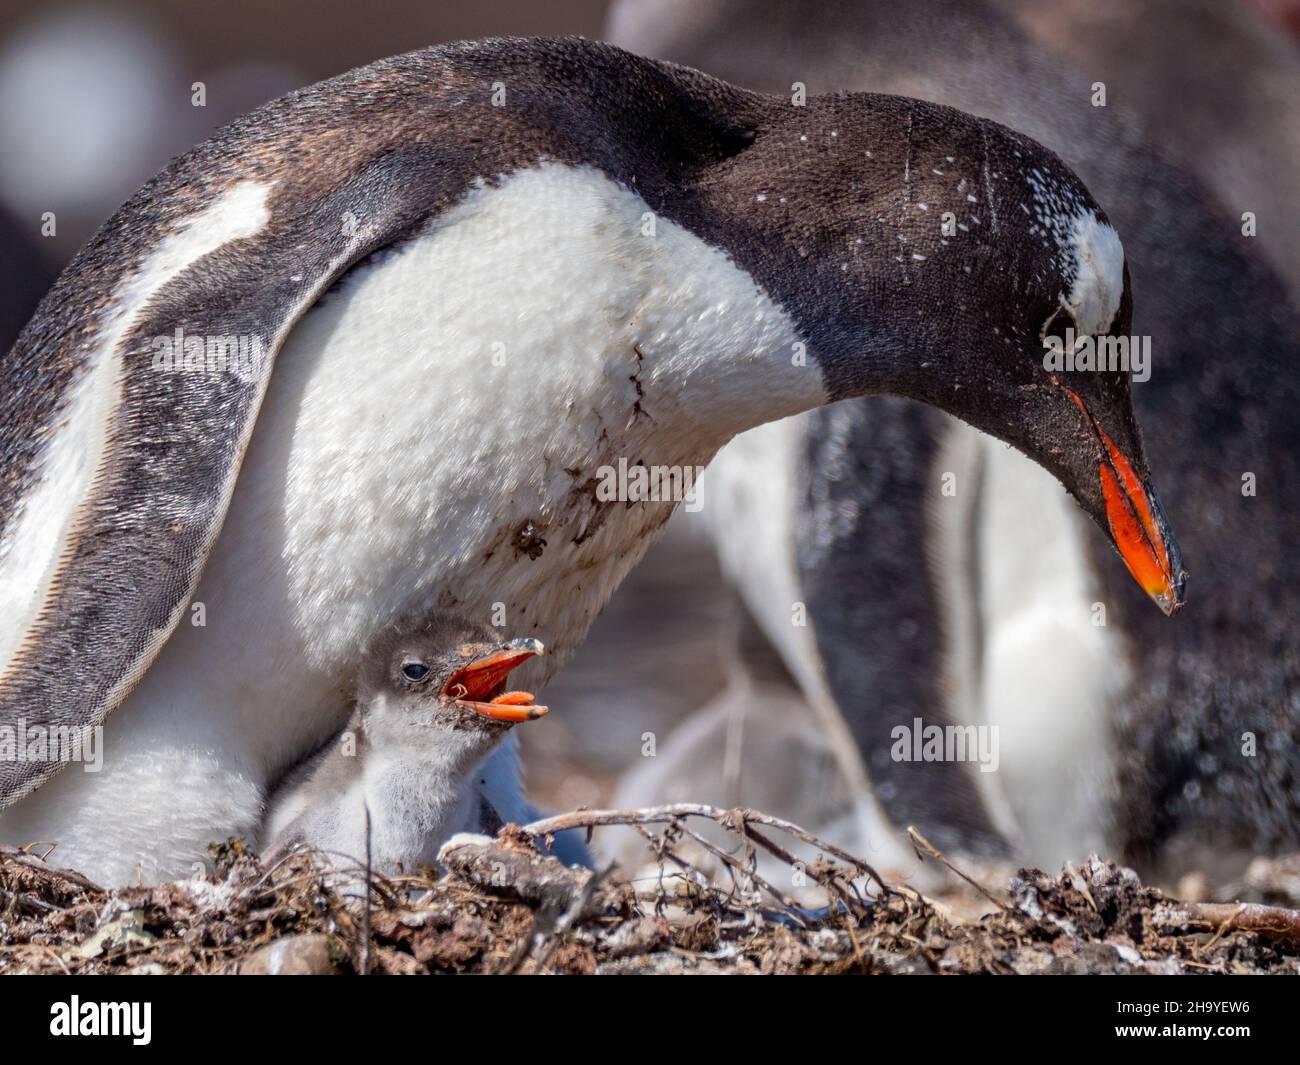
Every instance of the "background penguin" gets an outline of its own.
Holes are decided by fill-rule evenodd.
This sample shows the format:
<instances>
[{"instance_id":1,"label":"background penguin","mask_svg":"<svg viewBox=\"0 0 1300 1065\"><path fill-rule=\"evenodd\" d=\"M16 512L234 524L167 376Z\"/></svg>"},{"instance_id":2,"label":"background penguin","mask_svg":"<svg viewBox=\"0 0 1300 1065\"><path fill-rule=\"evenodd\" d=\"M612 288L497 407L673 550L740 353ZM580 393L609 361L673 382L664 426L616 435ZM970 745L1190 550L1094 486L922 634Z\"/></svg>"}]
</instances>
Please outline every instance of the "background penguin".
<instances>
[{"instance_id":1,"label":"background penguin","mask_svg":"<svg viewBox=\"0 0 1300 1065\"><path fill-rule=\"evenodd\" d=\"M383 61L270 103L175 161L116 214L65 271L3 364L0 601L2 720L77 728L99 724L119 703L103 773L54 775L62 763L0 763L5 812L0 835L59 840L60 858L107 882L186 869L211 838L252 831L269 781L336 730L347 711L342 680L364 635L430 597L469 616L546 630L565 656L673 510L599 498L597 474L624 459L671 467L702 466L735 432L839 398L885 391L937 404L1041 460L1105 529L1122 513L1154 515L1120 553L1168 608L1182 598L1182 564L1152 487L1123 375L1097 375L1058 388L1042 365L1040 335L1068 301L1083 333L1125 332L1130 314L1121 243L1099 208L1057 158L1010 130L914 100L875 96L761 97L694 72L580 40L497 40L437 48ZM509 742L484 767L491 800L505 818L523 801ZM929 201L995 238L946 244L933 220L896 209ZM1124 471L1121 497L1102 492L1110 468ZM984 198L953 192L962 171Z\"/></svg>"},{"instance_id":2,"label":"background penguin","mask_svg":"<svg viewBox=\"0 0 1300 1065\"><path fill-rule=\"evenodd\" d=\"M298 844L318 849L347 864L364 864L367 852L366 815L369 811L369 851L373 868L388 873L434 864L439 846L458 831L495 834L503 822L475 779L484 762L517 722L536 720L548 711L530 693L504 690L509 672L545 650L540 641L529 637L502 642L489 629L453 614L439 613L391 623L364 651L357 681L355 708L344 729L319 751L290 772L269 799L263 838L268 860Z\"/></svg>"},{"instance_id":3,"label":"background penguin","mask_svg":"<svg viewBox=\"0 0 1300 1065\"><path fill-rule=\"evenodd\" d=\"M1012 454L969 436L942 416L900 401L845 404L759 431L807 487L790 505L791 582L808 606L817 647L803 669L822 674L852 730L881 800L897 824L917 823L937 840L945 834L978 853L1018 851L1045 865L1107 845L1170 872L1206 860L1205 850L1250 852L1295 847L1300 828L1297 768L1296 560L1287 538L1298 508L1295 365L1298 330L1287 290L1241 235L1241 202L1222 210L1182 167L1148 148L1113 93L1106 108L1091 107L1086 89L1093 79L1042 55L988 5L831 5L812 17L771 3L619 5L612 26L615 40L679 61L701 63L743 83L776 90L796 80L907 92L945 101L1015 124L1055 147L1116 207L1138 293L1135 332L1153 335L1153 378L1133 390L1162 466L1175 468L1176 509L1193 516L1198 602L1173 625L1151 627L1124 588L1114 588L1088 537L1055 492ZM977 775L969 765L896 763L889 756L888 730L913 716L1001 725L1002 769ZM737 553L730 568L752 602L772 586L769 575ZM898 546L926 543L930 581L901 580L908 566ZM944 501L938 490L945 472L974 489ZM1245 497L1242 476L1252 471L1270 489ZM790 603L767 598L755 610L780 618ZM721 512L713 520L735 530L747 515ZM734 464L729 448L709 472L714 479ZM1095 602L1106 606L1106 626L1091 624Z\"/></svg>"}]
</instances>

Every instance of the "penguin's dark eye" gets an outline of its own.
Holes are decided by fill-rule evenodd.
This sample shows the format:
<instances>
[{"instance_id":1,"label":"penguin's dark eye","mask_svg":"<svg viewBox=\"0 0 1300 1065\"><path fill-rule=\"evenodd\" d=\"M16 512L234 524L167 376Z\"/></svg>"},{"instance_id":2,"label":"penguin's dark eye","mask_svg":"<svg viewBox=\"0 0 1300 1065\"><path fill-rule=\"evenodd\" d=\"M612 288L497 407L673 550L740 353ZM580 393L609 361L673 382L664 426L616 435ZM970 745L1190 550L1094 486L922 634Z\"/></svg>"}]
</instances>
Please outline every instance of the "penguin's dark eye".
<instances>
[{"instance_id":1,"label":"penguin's dark eye","mask_svg":"<svg viewBox=\"0 0 1300 1065\"><path fill-rule=\"evenodd\" d=\"M403 664L401 668L402 676L408 680L417 682L424 679L430 672L429 668L424 663L417 661L408 661Z\"/></svg>"},{"instance_id":2,"label":"penguin's dark eye","mask_svg":"<svg viewBox=\"0 0 1300 1065\"><path fill-rule=\"evenodd\" d=\"M1078 344L1081 338L1081 334L1072 315L1062 307L1045 323L1042 333L1043 340L1050 336L1058 338L1064 351L1069 351ZM1067 330L1073 330L1073 337L1067 336Z\"/></svg>"}]
</instances>

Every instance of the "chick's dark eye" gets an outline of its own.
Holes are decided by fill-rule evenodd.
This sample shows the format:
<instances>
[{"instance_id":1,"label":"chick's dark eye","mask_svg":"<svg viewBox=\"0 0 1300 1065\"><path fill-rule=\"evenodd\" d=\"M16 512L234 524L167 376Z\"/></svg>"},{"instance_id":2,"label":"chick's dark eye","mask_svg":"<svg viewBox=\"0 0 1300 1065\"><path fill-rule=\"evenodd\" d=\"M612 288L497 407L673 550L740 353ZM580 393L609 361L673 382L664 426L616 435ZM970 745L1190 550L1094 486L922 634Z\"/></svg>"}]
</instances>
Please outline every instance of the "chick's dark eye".
<instances>
[{"instance_id":1,"label":"chick's dark eye","mask_svg":"<svg viewBox=\"0 0 1300 1065\"><path fill-rule=\"evenodd\" d=\"M429 673L429 668L421 662L415 661L410 661L403 664L401 668L401 672L404 678L411 681L419 681L425 678Z\"/></svg>"}]
</instances>

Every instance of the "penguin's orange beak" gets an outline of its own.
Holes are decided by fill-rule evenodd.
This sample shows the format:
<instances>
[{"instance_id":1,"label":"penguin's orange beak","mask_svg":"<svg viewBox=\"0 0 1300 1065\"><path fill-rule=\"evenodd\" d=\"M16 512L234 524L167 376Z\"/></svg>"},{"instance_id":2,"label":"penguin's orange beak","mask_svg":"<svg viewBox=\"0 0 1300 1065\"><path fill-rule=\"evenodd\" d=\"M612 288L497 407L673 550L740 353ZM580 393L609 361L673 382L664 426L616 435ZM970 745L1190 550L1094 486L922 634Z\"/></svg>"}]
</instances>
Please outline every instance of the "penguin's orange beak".
<instances>
[{"instance_id":1,"label":"penguin's orange beak","mask_svg":"<svg viewBox=\"0 0 1300 1065\"><path fill-rule=\"evenodd\" d=\"M1158 500L1153 493L1143 487L1128 461L1104 432L1098 430L1107 449L1107 461L1099 465L1099 474L1112 536L1131 574L1167 616L1182 608L1185 580L1176 543L1167 533L1168 527Z\"/></svg>"},{"instance_id":2,"label":"penguin's orange beak","mask_svg":"<svg viewBox=\"0 0 1300 1065\"><path fill-rule=\"evenodd\" d=\"M1078 395L1068 388L1067 392L1079 407L1101 444L1098 475L1112 540L1133 577L1167 616L1183 607L1186 575L1178 546L1154 489L1139 477L1132 464L1091 414Z\"/></svg>"},{"instance_id":3,"label":"penguin's orange beak","mask_svg":"<svg viewBox=\"0 0 1300 1065\"><path fill-rule=\"evenodd\" d=\"M506 679L510 672L531 658L545 653L544 645L533 637L509 641L498 649L473 661L453 674L443 689L443 693L457 704L493 721L510 724L537 719L549 712L547 707L533 704L533 693L518 691L504 691Z\"/></svg>"}]
</instances>

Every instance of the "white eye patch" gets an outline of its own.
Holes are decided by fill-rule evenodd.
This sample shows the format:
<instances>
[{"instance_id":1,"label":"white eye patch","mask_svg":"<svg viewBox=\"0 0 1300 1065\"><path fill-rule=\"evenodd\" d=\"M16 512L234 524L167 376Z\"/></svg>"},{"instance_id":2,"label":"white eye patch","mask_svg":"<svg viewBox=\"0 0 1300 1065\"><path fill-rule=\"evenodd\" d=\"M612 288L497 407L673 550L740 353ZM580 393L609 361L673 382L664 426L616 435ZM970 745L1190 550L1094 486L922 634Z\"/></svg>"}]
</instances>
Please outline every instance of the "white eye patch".
<instances>
[{"instance_id":1,"label":"white eye patch","mask_svg":"<svg viewBox=\"0 0 1300 1065\"><path fill-rule=\"evenodd\" d=\"M1084 210L1075 220L1067 242L1067 249L1074 254L1075 280L1065 302L1073 316L1079 333L1093 335L1104 332L1114 320L1122 298L1124 278L1124 253L1118 234L1108 223L1099 220L1091 210Z\"/></svg>"}]
</instances>

